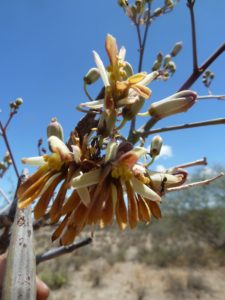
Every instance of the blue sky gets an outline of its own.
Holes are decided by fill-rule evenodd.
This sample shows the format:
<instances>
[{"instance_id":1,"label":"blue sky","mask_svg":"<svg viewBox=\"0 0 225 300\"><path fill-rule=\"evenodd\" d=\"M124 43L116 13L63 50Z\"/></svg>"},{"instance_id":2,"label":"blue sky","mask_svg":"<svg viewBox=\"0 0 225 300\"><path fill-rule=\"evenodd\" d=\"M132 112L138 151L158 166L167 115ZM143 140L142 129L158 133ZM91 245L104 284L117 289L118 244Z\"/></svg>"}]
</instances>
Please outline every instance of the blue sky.
<instances>
[{"instance_id":1,"label":"blue sky","mask_svg":"<svg viewBox=\"0 0 225 300\"><path fill-rule=\"evenodd\" d=\"M88 69L94 66L92 50L96 50L107 65L107 60L104 48L105 34L110 33L116 37L119 45L127 48L127 59L137 71L138 52L137 37L134 27L118 6L116 0L77 1L73 0L62 1L56 0L0 0L0 107L2 111L0 115L1 120L6 120L8 112L8 103L18 97L23 97L24 104L12 123L9 130L9 137L20 171L22 167L19 161L21 157L37 155L37 140L41 137L46 139L46 127L52 117L56 116L63 126L67 137L82 115L74 109L77 104L86 100L82 86L82 79ZM155 101L174 93L180 86L191 72L192 64L191 60L190 23L188 11L184 0L181 0L174 12L158 19L150 28L143 69L149 71L158 52L168 53L176 41L183 41L184 49L176 60L177 66L177 72L169 82L155 82L151 87L153 92L151 101ZM218 126L201 128L162 134L165 144L171 147L173 155L168 158L162 158L159 162L167 167L201 158L206 155L211 166L217 163L225 165L225 157L224 126ZM224 22L225 0L196 0L196 16L199 60L201 64L225 39L225 26ZM193 122L225 117L225 102L213 100L197 103L187 114L182 114L167 119L159 123L157 127ZM211 87L214 94L225 94L225 52L210 68L217 75ZM191 88L197 91L200 96L207 93L200 80ZM92 89L93 97L97 94L100 84ZM2 141L0 147L0 154L2 158L5 150ZM163 1L154 0L154 6L158 7ZM140 118L139 125L146 119ZM13 177L12 171L7 177Z\"/></svg>"}]
</instances>

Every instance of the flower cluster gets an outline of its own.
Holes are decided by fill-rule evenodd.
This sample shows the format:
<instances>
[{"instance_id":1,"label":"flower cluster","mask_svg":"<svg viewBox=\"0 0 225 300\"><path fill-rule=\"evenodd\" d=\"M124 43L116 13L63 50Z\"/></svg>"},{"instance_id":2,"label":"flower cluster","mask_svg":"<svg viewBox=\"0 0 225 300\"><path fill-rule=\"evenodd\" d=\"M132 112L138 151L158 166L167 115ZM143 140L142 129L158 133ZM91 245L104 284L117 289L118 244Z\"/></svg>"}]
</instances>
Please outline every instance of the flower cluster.
<instances>
[{"instance_id":1,"label":"flower cluster","mask_svg":"<svg viewBox=\"0 0 225 300\"><path fill-rule=\"evenodd\" d=\"M137 115L145 100L151 96L151 90L146 86L152 81L160 77L159 72L133 74L132 66L125 60L125 47L118 50L115 38L108 34L106 38L106 49L109 59L109 66L105 68L99 55L94 52L96 67L91 69L84 78L85 91L91 99L86 89L87 85L92 84L101 76L104 86L100 99L80 104L79 109L88 109L88 113L78 124L76 128L72 133L68 142L64 142L63 129L56 119L52 120L47 130L49 148L51 153L41 156L21 159L24 163L39 167L37 171L33 174L18 189L19 208L23 208L37 200L34 209L34 215L36 219L41 219L48 210L51 222L60 224L52 235L53 240L60 239L62 245L69 245L83 229L87 225L98 225L102 227L112 224L115 218L120 229L124 229L128 224L131 229L136 227L139 221L149 223L152 217L160 218L161 214L159 205L162 197L168 189L182 185L187 180L187 172L182 169L176 168L163 173L155 172L149 169L157 155L159 155L162 144L161 136L154 137L151 144L150 151L143 147L134 146L121 135L120 129L125 122L132 119ZM195 102L197 95L191 91L183 91L165 99L151 104L147 114L158 119L163 118L169 115L185 111L191 107ZM121 124L117 126L117 119L122 117Z\"/></svg>"}]
</instances>

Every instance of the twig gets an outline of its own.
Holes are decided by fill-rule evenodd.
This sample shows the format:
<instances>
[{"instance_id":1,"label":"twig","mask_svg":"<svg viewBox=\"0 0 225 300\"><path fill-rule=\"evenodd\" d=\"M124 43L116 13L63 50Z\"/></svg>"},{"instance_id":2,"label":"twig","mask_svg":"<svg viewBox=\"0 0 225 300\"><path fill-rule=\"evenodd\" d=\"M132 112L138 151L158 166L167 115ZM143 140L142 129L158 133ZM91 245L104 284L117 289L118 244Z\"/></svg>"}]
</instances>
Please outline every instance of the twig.
<instances>
[{"instance_id":1,"label":"twig","mask_svg":"<svg viewBox=\"0 0 225 300\"><path fill-rule=\"evenodd\" d=\"M222 177L223 175L224 177L224 173L222 172L216 176L212 178L197 182L195 182L181 186L177 187L170 188L166 189L166 192L170 192L179 191L190 188L194 187L203 186L207 185L216 180Z\"/></svg>"},{"instance_id":2,"label":"twig","mask_svg":"<svg viewBox=\"0 0 225 300\"><path fill-rule=\"evenodd\" d=\"M49 251L42 254L36 256L36 264L52 259L65 254L70 253L75 250L82 247L87 245L91 243L92 242L92 238L88 238L86 239L81 241L73 244L69 246L63 246L49 250Z\"/></svg>"},{"instance_id":3,"label":"twig","mask_svg":"<svg viewBox=\"0 0 225 300\"><path fill-rule=\"evenodd\" d=\"M199 96L198 95L197 100L203 100L214 99L221 100L225 100L225 95L215 95L209 94L211 95L205 95Z\"/></svg>"},{"instance_id":4,"label":"twig","mask_svg":"<svg viewBox=\"0 0 225 300\"><path fill-rule=\"evenodd\" d=\"M187 163L175 166L176 167L172 167L172 169L176 169L183 168L191 167L199 165L207 165L208 163L206 157L202 158L202 159Z\"/></svg>"},{"instance_id":5,"label":"twig","mask_svg":"<svg viewBox=\"0 0 225 300\"><path fill-rule=\"evenodd\" d=\"M189 77L180 88L179 91L189 89L193 84L210 65L225 51L225 43L223 43L206 61L196 70L193 72L192 73Z\"/></svg>"},{"instance_id":6,"label":"twig","mask_svg":"<svg viewBox=\"0 0 225 300\"><path fill-rule=\"evenodd\" d=\"M3 138L7 149L11 158L13 167L14 167L15 172L18 179L19 179L19 173L14 159L11 149L10 144L9 144L7 136L6 131L1 122L0 120L0 126L1 134Z\"/></svg>"},{"instance_id":7,"label":"twig","mask_svg":"<svg viewBox=\"0 0 225 300\"><path fill-rule=\"evenodd\" d=\"M151 131L141 133L137 133L142 137L146 137L151 134L153 134L170 131L176 130L187 129L196 127L209 126L214 125L225 124L225 118L221 118L217 119L211 120L206 121L190 123L179 125L178 125L167 127L160 128L151 130Z\"/></svg>"},{"instance_id":8,"label":"twig","mask_svg":"<svg viewBox=\"0 0 225 300\"><path fill-rule=\"evenodd\" d=\"M197 69L198 71L198 63L197 50L196 33L195 21L194 10L195 1L187 1L187 6L189 9L191 20L192 38L192 43L193 61L193 71L194 73Z\"/></svg>"}]
</instances>

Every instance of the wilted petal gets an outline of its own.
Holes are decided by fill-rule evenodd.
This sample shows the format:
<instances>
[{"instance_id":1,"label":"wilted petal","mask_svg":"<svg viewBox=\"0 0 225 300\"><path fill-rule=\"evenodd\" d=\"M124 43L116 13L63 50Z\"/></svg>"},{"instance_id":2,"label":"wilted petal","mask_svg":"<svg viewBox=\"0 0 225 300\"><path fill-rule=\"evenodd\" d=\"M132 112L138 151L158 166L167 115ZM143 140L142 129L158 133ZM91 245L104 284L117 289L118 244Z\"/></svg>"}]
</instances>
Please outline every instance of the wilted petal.
<instances>
[{"instance_id":1,"label":"wilted petal","mask_svg":"<svg viewBox=\"0 0 225 300\"><path fill-rule=\"evenodd\" d=\"M115 143L117 142L111 141L107 144L106 150L105 161L105 163L109 161L114 160L116 157L117 151L119 144Z\"/></svg>"},{"instance_id":2,"label":"wilted petal","mask_svg":"<svg viewBox=\"0 0 225 300\"><path fill-rule=\"evenodd\" d=\"M160 219L161 217L161 211L158 204L156 202L152 201L146 199L146 203L147 203L150 209L152 214L155 218Z\"/></svg>"},{"instance_id":3,"label":"wilted petal","mask_svg":"<svg viewBox=\"0 0 225 300\"><path fill-rule=\"evenodd\" d=\"M132 229L136 227L138 222L138 211L137 200L136 202L134 191L129 181L126 181L125 183L127 192L128 200L128 217L130 228Z\"/></svg>"},{"instance_id":4,"label":"wilted petal","mask_svg":"<svg viewBox=\"0 0 225 300\"><path fill-rule=\"evenodd\" d=\"M144 184L140 181L134 177L131 180L133 187L134 191L138 194L142 196L144 198L146 198L153 201L159 202L161 200L160 196L146 185Z\"/></svg>"},{"instance_id":5,"label":"wilted petal","mask_svg":"<svg viewBox=\"0 0 225 300\"><path fill-rule=\"evenodd\" d=\"M89 206L91 201L90 196L88 189L89 188L83 187L85 188L77 188L77 192L81 200L86 207L88 207Z\"/></svg>"},{"instance_id":6,"label":"wilted petal","mask_svg":"<svg viewBox=\"0 0 225 300\"><path fill-rule=\"evenodd\" d=\"M138 84L134 85L131 88L136 91L138 95L139 95L145 99L148 99L151 95L152 92L151 91L149 88Z\"/></svg>"},{"instance_id":7,"label":"wilted petal","mask_svg":"<svg viewBox=\"0 0 225 300\"><path fill-rule=\"evenodd\" d=\"M105 46L107 53L109 57L110 63L112 66L116 65L117 61L118 50L116 40L112 35L108 34L106 38Z\"/></svg>"},{"instance_id":8,"label":"wilted petal","mask_svg":"<svg viewBox=\"0 0 225 300\"><path fill-rule=\"evenodd\" d=\"M144 73L139 73L135 74L128 78L127 80L129 84L129 85L133 85L138 83L142 81L146 76L146 74Z\"/></svg>"},{"instance_id":9,"label":"wilted petal","mask_svg":"<svg viewBox=\"0 0 225 300\"><path fill-rule=\"evenodd\" d=\"M145 76L145 78L140 81L139 84L142 85L147 85L149 84L158 77L159 73L158 71L155 71Z\"/></svg>"},{"instance_id":10,"label":"wilted petal","mask_svg":"<svg viewBox=\"0 0 225 300\"><path fill-rule=\"evenodd\" d=\"M120 182L121 181L118 181L116 186L117 188L117 198L115 211L116 213L117 222L120 229L123 230L126 228L127 222L127 210L124 199L122 186Z\"/></svg>"},{"instance_id":11,"label":"wilted petal","mask_svg":"<svg viewBox=\"0 0 225 300\"><path fill-rule=\"evenodd\" d=\"M144 199L140 196L138 196L138 207L139 219L142 221L146 222L150 222L151 214L150 209L148 205Z\"/></svg>"}]
</instances>

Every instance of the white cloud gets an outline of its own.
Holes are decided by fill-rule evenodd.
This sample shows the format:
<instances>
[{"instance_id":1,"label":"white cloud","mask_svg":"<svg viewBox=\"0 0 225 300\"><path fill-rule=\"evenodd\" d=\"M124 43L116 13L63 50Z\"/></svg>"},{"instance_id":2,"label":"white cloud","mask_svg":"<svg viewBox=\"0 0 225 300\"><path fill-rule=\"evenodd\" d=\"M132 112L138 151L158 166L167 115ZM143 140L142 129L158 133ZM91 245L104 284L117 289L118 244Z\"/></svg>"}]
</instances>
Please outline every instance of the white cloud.
<instances>
[{"instance_id":1,"label":"white cloud","mask_svg":"<svg viewBox=\"0 0 225 300\"><path fill-rule=\"evenodd\" d=\"M162 145L162 147L160 153L160 154L157 158L157 159L160 158L165 158L163 159L169 158L173 156L172 147L168 145Z\"/></svg>"},{"instance_id":2,"label":"white cloud","mask_svg":"<svg viewBox=\"0 0 225 300\"><path fill-rule=\"evenodd\" d=\"M157 165L156 168L156 172L164 173L166 169L163 165Z\"/></svg>"},{"instance_id":3,"label":"white cloud","mask_svg":"<svg viewBox=\"0 0 225 300\"><path fill-rule=\"evenodd\" d=\"M212 177L216 175L217 173L216 171L209 167L205 167L200 173L199 175L202 177Z\"/></svg>"}]
</instances>

